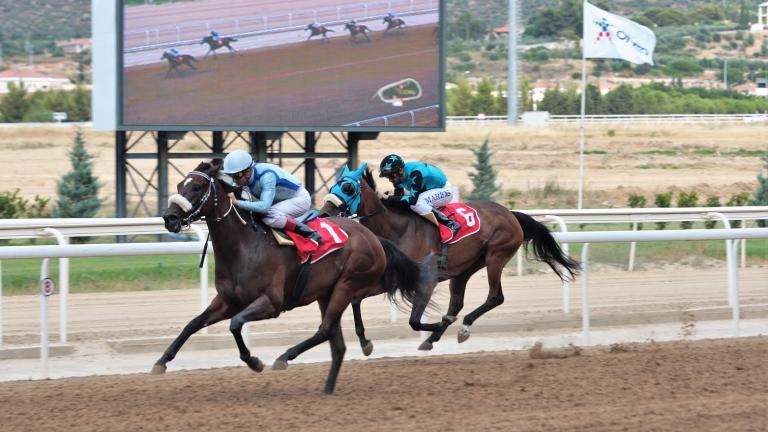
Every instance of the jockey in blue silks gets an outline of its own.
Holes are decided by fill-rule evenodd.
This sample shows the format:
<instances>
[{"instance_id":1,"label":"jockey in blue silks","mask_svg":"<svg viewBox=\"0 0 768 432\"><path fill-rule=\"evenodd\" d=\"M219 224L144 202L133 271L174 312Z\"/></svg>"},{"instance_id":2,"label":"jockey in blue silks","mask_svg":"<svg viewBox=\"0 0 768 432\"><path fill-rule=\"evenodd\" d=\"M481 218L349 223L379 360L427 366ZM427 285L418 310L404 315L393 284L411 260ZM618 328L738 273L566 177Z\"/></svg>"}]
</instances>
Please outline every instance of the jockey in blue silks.
<instances>
[{"instance_id":1,"label":"jockey in blue silks","mask_svg":"<svg viewBox=\"0 0 768 432\"><path fill-rule=\"evenodd\" d=\"M172 56L177 57L179 57L181 54L178 49L174 47L175 48L170 48L169 52Z\"/></svg>"},{"instance_id":2,"label":"jockey in blue silks","mask_svg":"<svg viewBox=\"0 0 768 432\"><path fill-rule=\"evenodd\" d=\"M421 162L411 162L405 163L400 156L393 154L382 159L380 166L380 177L385 177L395 186L394 194L387 198L388 203L400 201L407 203L412 211L429 220L433 218L450 229L454 236L461 226L456 222L450 219L438 209L443 207L450 203L453 197L452 188L441 168ZM409 192L405 196L405 191Z\"/></svg>"},{"instance_id":3,"label":"jockey in blue silks","mask_svg":"<svg viewBox=\"0 0 768 432\"><path fill-rule=\"evenodd\" d=\"M279 229L283 228L320 243L322 237L317 231L294 219L307 213L311 206L311 197L309 193L299 180L276 165L254 161L249 153L243 150L237 150L228 154L224 160L222 172L231 176L236 185L248 191L254 199L237 200L233 193L229 197L237 207L249 211L262 215L262 221L268 226Z\"/></svg>"},{"instance_id":4,"label":"jockey in blue silks","mask_svg":"<svg viewBox=\"0 0 768 432\"><path fill-rule=\"evenodd\" d=\"M220 33L216 31L211 31L211 36L215 42L219 42L221 38L220 35Z\"/></svg>"}]
</instances>

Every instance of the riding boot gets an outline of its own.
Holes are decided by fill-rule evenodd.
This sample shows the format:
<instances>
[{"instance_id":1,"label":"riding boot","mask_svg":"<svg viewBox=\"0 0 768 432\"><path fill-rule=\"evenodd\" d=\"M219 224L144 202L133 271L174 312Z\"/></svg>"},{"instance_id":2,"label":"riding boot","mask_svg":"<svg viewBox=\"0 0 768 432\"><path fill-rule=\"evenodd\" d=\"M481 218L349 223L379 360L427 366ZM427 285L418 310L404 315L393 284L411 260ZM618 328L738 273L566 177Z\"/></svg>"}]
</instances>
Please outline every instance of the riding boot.
<instances>
[{"instance_id":1,"label":"riding boot","mask_svg":"<svg viewBox=\"0 0 768 432\"><path fill-rule=\"evenodd\" d=\"M313 240L319 244L323 243L322 242L322 236L318 232L304 224L296 221L293 219L288 219L285 226L286 230L292 231L300 235L305 238Z\"/></svg>"},{"instance_id":2,"label":"riding boot","mask_svg":"<svg viewBox=\"0 0 768 432\"><path fill-rule=\"evenodd\" d=\"M439 223L445 225L451 231L454 237L461 227L459 223L449 218L443 213L437 209L432 208L432 212L436 218Z\"/></svg>"}]
</instances>

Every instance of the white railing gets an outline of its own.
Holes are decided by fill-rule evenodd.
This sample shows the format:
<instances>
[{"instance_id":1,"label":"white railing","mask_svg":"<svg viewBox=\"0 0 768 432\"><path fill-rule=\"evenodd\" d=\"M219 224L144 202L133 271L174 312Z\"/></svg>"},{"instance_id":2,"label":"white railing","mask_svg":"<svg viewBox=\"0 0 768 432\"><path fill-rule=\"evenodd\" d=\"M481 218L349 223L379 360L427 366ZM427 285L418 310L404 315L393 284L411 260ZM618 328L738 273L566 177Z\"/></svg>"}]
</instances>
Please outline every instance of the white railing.
<instances>
[{"instance_id":1,"label":"white railing","mask_svg":"<svg viewBox=\"0 0 768 432\"><path fill-rule=\"evenodd\" d=\"M522 211L542 222L558 223L561 233L568 233L568 224L599 223L633 223L634 229L642 222L703 221L720 220L726 228L730 228L730 221L768 219L768 206L745 206L740 207L658 208L588 209L577 210L571 209L529 210ZM81 237L153 234L168 234L160 217L143 218L124 218L16 219L0 220L0 239L56 238L59 244L67 244L69 237ZM67 300L69 288L69 269L68 258L60 258L59 270L60 304L60 342L67 342ZM199 222L192 225L191 230L196 238L196 242L162 244L183 244L201 254L208 227L203 223ZM208 268L207 264L200 269L200 308L204 311L208 301ZM2 263L0 258L0 345L2 345ZM563 310L568 312L569 285L566 281L563 285ZM726 240L726 258L729 262L735 254L731 243ZM523 254L517 254L517 273L522 276ZM630 247L629 270L633 270L635 242ZM741 242L742 266L745 266L745 242ZM25 246L35 248L47 248L51 246ZM106 247L103 245L83 245L91 247ZM568 250L567 240L563 245L564 250ZM0 247L0 251L10 250L7 247Z\"/></svg>"},{"instance_id":2,"label":"white railing","mask_svg":"<svg viewBox=\"0 0 768 432\"><path fill-rule=\"evenodd\" d=\"M125 31L124 42L124 52L136 52L150 49L199 43L202 37L210 34L211 30L215 30L224 36L242 37L279 32L301 30L313 21L325 25L338 25L355 18L359 23L382 19L389 11L404 16L438 12L439 0L388 0L372 2L293 11L276 12L272 14L181 23L177 25L136 29Z\"/></svg>"},{"instance_id":3,"label":"white railing","mask_svg":"<svg viewBox=\"0 0 768 432\"><path fill-rule=\"evenodd\" d=\"M635 114L637 115L585 115L585 123L624 123L628 122L637 123L721 123L768 122L768 114L671 114L649 115ZM447 116L447 123L452 124L502 124L508 121L508 116L491 116L480 115L476 116ZM547 123L579 123L580 115L550 115Z\"/></svg>"},{"instance_id":4,"label":"white railing","mask_svg":"<svg viewBox=\"0 0 768 432\"><path fill-rule=\"evenodd\" d=\"M367 119L344 125L349 127L352 126L360 127L371 126L378 126L391 127L406 126L415 127L419 122L416 115L434 112L435 117L434 122L435 125L439 123L439 105L433 105L431 106L423 107L387 115Z\"/></svg>"},{"instance_id":5,"label":"white railing","mask_svg":"<svg viewBox=\"0 0 768 432\"><path fill-rule=\"evenodd\" d=\"M648 231L641 232L633 231L562 233L555 234L558 241L569 243L585 243L582 252L581 292L582 302L582 330L586 343L589 343L590 317L589 310L588 277L588 258L589 244L599 242L668 241L695 240L733 240L735 246L740 239L768 239L768 228L753 228L747 229ZM0 259L22 259L43 258L41 269L41 281L47 278L48 258L55 258L152 255L191 254L201 253L199 244L184 242L168 243L114 244L28 246L9 246L0 248ZM734 331L738 335L739 323L739 296L735 260L731 258L728 264L728 301L731 306ZM48 372L47 297L41 289L40 300L41 336L40 355L43 378L46 378Z\"/></svg>"}]
</instances>

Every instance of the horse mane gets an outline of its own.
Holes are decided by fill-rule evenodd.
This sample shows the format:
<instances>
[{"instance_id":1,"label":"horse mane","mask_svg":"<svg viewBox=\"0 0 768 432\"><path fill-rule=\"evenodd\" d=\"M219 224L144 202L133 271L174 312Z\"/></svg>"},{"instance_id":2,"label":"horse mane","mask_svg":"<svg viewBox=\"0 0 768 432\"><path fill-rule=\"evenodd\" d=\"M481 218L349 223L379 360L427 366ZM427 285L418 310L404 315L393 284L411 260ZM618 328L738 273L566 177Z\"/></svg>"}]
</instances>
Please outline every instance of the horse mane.
<instances>
[{"instance_id":1,"label":"horse mane","mask_svg":"<svg viewBox=\"0 0 768 432\"><path fill-rule=\"evenodd\" d=\"M399 202L391 203L385 200L380 200L389 210L394 211L401 211L407 215L412 213L408 207L407 204L401 201ZM366 168L362 176L362 178L369 187L376 193L376 184L371 168Z\"/></svg>"},{"instance_id":2,"label":"horse mane","mask_svg":"<svg viewBox=\"0 0 768 432\"><path fill-rule=\"evenodd\" d=\"M209 162L204 161L199 164L194 170L195 171L202 172L214 177L218 174L223 165L223 160L218 158L212 160Z\"/></svg>"}]
</instances>

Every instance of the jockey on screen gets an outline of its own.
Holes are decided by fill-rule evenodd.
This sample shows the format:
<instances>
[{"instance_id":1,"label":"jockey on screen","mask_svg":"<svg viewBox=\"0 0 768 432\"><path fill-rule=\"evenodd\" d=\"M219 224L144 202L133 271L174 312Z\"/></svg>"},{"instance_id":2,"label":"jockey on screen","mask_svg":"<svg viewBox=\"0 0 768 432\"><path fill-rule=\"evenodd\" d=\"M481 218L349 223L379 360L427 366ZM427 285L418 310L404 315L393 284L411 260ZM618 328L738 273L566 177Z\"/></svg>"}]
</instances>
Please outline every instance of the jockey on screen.
<instances>
[{"instance_id":1,"label":"jockey on screen","mask_svg":"<svg viewBox=\"0 0 768 432\"><path fill-rule=\"evenodd\" d=\"M215 31L211 31L211 36L214 42L218 43L221 41L221 37L219 32Z\"/></svg>"},{"instance_id":2,"label":"jockey on screen","mask_svg":"<svg viewBox=\"0 0 768 432\"><path fill-rule=\"evenodd\" d=\"M172 56L177 57L181 56L181 54L178 49L174 47L175 48L170 48L169 52Z\"/></svg>"}]
</instances>

